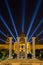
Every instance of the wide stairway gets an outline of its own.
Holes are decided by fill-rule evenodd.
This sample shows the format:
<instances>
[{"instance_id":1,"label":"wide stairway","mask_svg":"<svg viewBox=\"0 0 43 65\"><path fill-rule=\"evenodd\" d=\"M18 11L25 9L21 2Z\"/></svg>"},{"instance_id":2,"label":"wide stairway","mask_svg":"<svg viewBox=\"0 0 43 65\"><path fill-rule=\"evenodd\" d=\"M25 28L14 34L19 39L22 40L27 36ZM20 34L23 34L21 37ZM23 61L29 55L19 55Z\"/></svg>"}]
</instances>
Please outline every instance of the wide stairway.
<instances>
[{"instance_id":1,"label":"wide stairway","mask_svg":"<svg viewBox=\"0 0 43 65\"><path fill-rule=\"evenodd\" d=\"M42 61L35 59L29 59L31 60L27 59L22 59L16 60L18 59L14 59L10 60L5 60L0 62L0 65L43 65L43 61Z\"/></svg>"}]
</instances>

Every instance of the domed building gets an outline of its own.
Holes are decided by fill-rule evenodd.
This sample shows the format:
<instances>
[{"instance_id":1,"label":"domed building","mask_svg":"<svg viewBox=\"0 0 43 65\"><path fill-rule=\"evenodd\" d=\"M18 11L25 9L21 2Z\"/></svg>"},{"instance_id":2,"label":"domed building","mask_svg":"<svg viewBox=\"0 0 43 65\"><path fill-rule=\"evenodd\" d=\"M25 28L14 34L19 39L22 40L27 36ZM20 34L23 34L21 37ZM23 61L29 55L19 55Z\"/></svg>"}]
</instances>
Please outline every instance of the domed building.
<instances>
[{"instance_id":1,"label":"domed building","mask_svg":"<svg viewBox=\"0 0 43 65\"><path fill-rule=\"evenodd\" d=\"M30 41L29 43L26 36L25 38L25 36L22 32L18 38L17 36L17 40L18 41L14 42L14 53L16 53L18 58L26 58L27 56L27 54L31 53L31 46Z\"/></svg>"}]
</instances>

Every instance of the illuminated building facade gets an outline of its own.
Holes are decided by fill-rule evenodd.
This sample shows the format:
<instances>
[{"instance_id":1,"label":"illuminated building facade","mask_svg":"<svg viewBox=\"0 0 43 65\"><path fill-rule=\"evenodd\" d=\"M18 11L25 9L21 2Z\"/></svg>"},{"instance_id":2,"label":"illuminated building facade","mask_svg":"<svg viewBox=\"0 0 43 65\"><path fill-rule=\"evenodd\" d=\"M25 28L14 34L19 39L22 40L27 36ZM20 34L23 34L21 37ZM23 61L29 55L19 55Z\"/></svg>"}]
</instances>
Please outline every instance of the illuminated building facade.
<instances>
[{"instance_id":1,"label":"illuminated building facade","mask_svg":"<svg viewBox=\"0 0 43 65\"><path fill-rule=\"evenodd\" d=\"M23 33L18 37L17 36L17 41L12 44L12 39L14 38L11 37L7 38L6 43L7 44L0 44L0 49L8 49L9 51L8 50L9 53L8 58L11 59L12 59L12 49L14 54L15 54L15 58L20 59L27 59L28 57L29 56L31 57L29 58L34 58L35 60L35 50L39 49L43 49L43 45L38 44L38 46L35 42L35 39L37 38L33 37L32 38L32 43L28 42L28 38L26 37L25 36ZM30 54L31 55L29 55L29 54Z\"/></svg>"}]
</instances>

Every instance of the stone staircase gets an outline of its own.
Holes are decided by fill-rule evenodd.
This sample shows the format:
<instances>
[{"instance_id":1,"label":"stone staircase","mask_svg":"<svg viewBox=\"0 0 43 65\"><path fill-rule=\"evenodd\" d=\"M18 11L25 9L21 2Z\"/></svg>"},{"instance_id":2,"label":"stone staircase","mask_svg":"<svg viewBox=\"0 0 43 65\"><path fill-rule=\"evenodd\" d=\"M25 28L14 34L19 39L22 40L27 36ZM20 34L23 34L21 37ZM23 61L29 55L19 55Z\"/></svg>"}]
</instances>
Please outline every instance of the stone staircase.
<instances>
[{"instance_id":1,"label":"stone staircase","mask_svg":"<svg viewBox=\"0 0 43 65\"><path fill-rule=\"evenodd\" d=\"M34 59L28 60L30 59L23 59L25 60L21 59L22 60L18 59L20 60L15 59L13 60L7 60L1 61L0 65L43 65L43 61L41 61L36 59L32 60Z\"/></svg>"}]
</instances>

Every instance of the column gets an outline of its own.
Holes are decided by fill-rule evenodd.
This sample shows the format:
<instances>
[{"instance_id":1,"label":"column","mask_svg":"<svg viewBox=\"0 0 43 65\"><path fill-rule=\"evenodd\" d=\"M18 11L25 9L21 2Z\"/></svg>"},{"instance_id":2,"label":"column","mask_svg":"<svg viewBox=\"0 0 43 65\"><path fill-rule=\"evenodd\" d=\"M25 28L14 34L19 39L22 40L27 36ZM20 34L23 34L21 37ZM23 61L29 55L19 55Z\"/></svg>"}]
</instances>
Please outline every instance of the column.
<instances>
[{"instance_id":1,"label":"column","mask_svg":"<svg viewBox=\"0 0 43 65\"><path fill-rule=\"evenodd\" d=\"M27 37L25 37L25 59L27 59Z\"/></svg>"},{"instance_id":2,"label":"column","mask_svg":"<svg viewBox=\"0 0 43 65\"><path fill-rule=\"evenodd\" d=\"M32 58L35 59L35 41L36 37L32 37L32 53L33 51L32 55L33 53Z\"/></svg>"},{"instance_id":3,"label":"column","mask_svg":"<svg viewBox=\"0 0 43 65\"><path fill-rule=\"evenodd\" d=\"M17 59L19 59L19 37L17 37L17 47L18 45L17 50Z\"/></svg>"},{"instance_id":4,"label":"column","mask_svg":"<svg viewBox=\"0 0 43 65\"><path fill-rule=\"evenodd\" d=\"M12 37L9 37L9 59L13 58L12 57Z\"/></svg>"}]
</instances>

